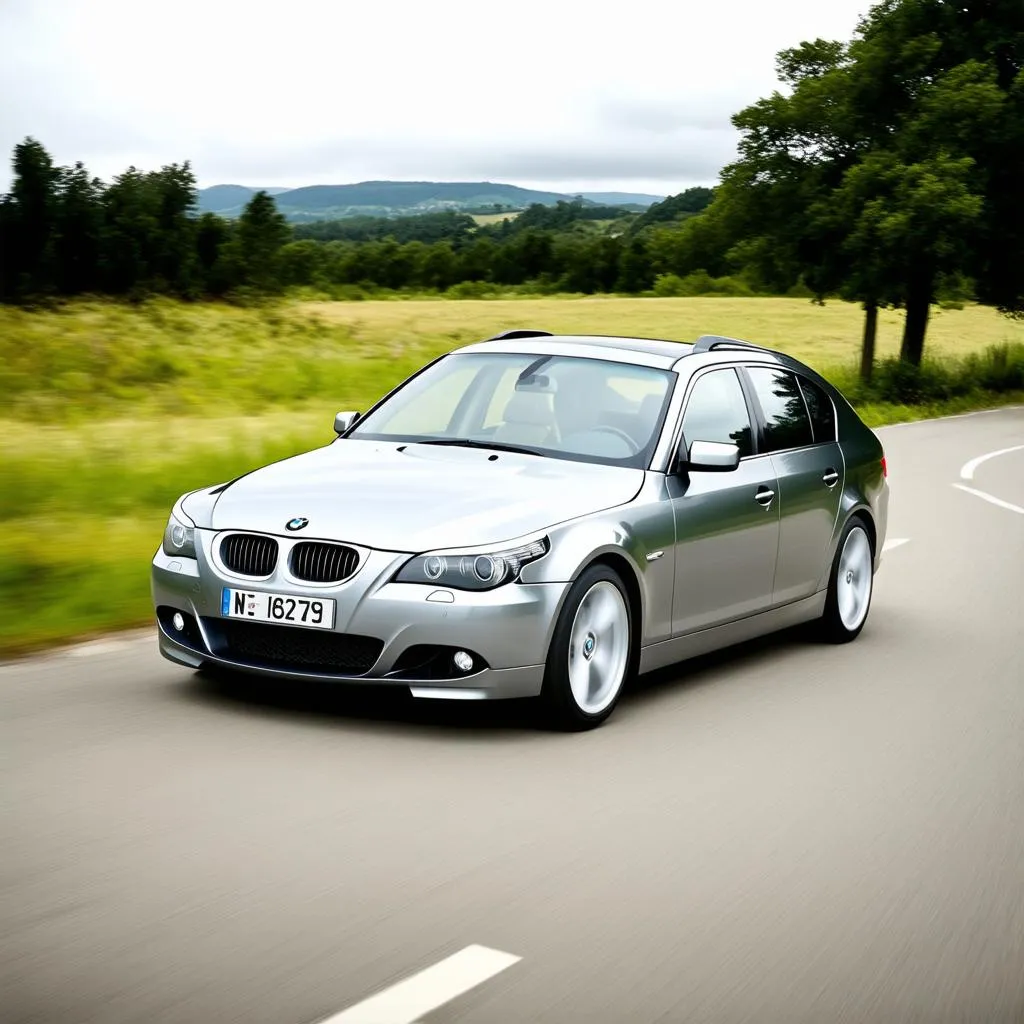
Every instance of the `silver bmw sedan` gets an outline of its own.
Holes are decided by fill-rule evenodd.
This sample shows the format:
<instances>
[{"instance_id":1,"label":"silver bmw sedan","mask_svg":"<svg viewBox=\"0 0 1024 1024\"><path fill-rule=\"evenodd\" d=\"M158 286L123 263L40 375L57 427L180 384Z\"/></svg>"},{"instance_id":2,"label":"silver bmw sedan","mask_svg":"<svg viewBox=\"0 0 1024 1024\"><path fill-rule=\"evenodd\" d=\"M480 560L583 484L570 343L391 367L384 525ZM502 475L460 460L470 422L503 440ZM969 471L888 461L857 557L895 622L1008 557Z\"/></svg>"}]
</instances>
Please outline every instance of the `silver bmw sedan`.
<instances>
[{"instance_id":1,"label":"silver bmw sedan","mask_svg":"<svg viewBox=\"0 0 1024 1024\"><path fill-rule=\"evenodd\" d=\"M331 443L223 483L190 492L176 501L152 564L152 589L161 653L193 670L211 667L279 677L404 687L419 699L536 698L552 720L566 729L589 729L608 719L628 682L640 674L795 624L808 623L836 644L857 638L866 621L886 530L889 489L882 444L833 385L796 359L743 341L714 336L683 342L514 330L446 354L425 366L363 414L338 413Z\"/></svg>"}]
</instances>

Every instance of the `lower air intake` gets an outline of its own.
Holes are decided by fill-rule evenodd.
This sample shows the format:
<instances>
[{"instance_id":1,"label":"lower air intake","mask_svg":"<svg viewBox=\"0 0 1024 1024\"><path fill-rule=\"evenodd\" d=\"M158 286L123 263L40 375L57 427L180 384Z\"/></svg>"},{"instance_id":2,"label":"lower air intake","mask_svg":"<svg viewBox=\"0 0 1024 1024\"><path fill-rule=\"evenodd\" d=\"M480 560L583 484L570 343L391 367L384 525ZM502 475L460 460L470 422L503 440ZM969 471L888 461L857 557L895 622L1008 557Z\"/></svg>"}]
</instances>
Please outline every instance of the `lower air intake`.
<instances>
[{"instance_id":1,"label":"lower air intake","mask_svg":"<svg viewBox=\"0 0 1024 1024\"><path fill-rule=\"evenodd\" d=\"M363 675L371 669L381 654L384 644L383 640L366 636L222 619L213 620L218 637L215 653L229 660L255 667L277 668L321 675Z\"/></svg>"}]
</instances>

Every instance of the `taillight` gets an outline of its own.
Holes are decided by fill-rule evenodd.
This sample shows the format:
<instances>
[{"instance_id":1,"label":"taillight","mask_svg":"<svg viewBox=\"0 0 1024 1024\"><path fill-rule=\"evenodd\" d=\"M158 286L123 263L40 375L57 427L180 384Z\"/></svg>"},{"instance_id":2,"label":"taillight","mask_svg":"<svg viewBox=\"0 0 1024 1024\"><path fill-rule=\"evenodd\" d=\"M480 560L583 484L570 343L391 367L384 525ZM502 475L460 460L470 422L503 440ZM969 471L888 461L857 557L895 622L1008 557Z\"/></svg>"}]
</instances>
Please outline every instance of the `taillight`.
<instances>
[{"instance_id":1,"label":"taillight","mask_svg":"<svg viewBox=\"0 0 1024 1024\"><path fill-rule=\"evenodd\" d=\"M886 457L883 455L881 459L881 466L883 474L883 478L887 478L887 466Z\"/></svg>"}]
</instances>

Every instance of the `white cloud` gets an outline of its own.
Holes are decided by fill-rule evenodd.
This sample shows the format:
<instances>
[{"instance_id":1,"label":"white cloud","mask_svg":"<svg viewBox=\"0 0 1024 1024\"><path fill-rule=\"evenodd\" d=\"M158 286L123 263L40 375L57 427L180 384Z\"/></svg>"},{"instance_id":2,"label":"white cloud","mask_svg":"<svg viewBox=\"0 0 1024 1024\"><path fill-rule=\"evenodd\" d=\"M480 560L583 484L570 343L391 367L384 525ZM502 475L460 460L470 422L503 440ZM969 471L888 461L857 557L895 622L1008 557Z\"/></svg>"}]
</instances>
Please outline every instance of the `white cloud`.
<instances>
[{"instance_id":1,"label":"white cloud","mask_svg":"<svg viewBox=\"0 0 1024 1024\"><path fill-rule=\"evenodd\" d=\"M0 5L0 143L5 158L26 134L38 138L61 164L83 159L92 172L107 179L132 164L146 169L190 158L202 186L226 181L254 185L331 183L388 178L500 180L538 187L676 191L690 184L711 182L736 149L730 114L774 88L774 52L816 36L848 38L869 0L720 0L713 4L643 1L613 7L562 0L529 0L489 5L461 0L379 3L325 0L272 3L252 0L5 0Z\"/></svg>"}]
</instances>

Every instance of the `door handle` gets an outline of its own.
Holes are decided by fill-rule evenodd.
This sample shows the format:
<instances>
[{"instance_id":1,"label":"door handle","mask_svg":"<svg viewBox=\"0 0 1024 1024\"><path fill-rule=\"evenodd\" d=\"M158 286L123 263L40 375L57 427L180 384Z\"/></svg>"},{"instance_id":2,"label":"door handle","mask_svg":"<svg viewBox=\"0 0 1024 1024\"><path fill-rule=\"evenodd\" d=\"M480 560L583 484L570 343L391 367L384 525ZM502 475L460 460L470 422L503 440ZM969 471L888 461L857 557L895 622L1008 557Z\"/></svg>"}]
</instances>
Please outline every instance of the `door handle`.
<instances>
[{"instance_id":1,"label":"door handle","mask_svg":"<svg viewBox=\"0 0 1024 1024\"><path fill-rule=\"evenodd\" d=\"M838 482L839 476L838 472L833 468L829 468L822 477L824 483L830 488L834 486Z\"/></svg>"},{"instance_id":2,"label":"door handle","mask_svg":"<svg viewBox=\"0 0 1024 1024\"><path fill-rule=\"evenodd\" d=\"M771 503L775 496L775 492L763 486L758 489L755 495L755 501L767 508Z\"/></svg>"}]
</instances>

